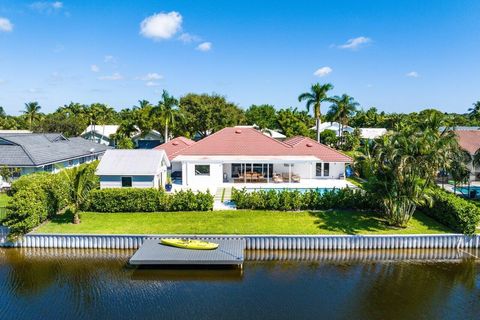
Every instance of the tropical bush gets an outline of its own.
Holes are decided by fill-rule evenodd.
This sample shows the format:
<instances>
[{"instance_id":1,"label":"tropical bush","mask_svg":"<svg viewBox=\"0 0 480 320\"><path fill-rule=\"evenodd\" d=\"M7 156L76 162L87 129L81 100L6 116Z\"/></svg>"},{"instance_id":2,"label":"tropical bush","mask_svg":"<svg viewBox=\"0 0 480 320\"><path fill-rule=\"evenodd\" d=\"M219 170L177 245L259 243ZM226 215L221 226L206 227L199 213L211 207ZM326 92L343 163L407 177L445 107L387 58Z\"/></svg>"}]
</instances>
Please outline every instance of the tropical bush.
<instances>
[{"instance_id":1,"label":"tropical bush","mask_svg":"<svg viewBox=\"0 0 480 320\"><path fill-rule=\"evenodd\" d=\"M206 194L201 192L195 193L190 190L186 191L180 191L172 194L168 194L162 190L150 188L141 189L133 188L113 188L109 189L103 189L91 191L82 209L87 211L102 212L150 212L173 211L207 211L213 209L214 197L207 190Z\"/></svg>"},{"instance_id":2,"label":"tropical bush","mask_svg":"<svg viewBox=\"0 0 480 320\"><path fill-rule=\"evenodd\" d=\"M29 174L21 177L14 182L10 191L11 199L7 208L7 214L2 223L10 229L9 236L12 240L30 231L46 220L73 203L73 195L71 191L72 188L69 180L65 178L64 173L75 169L67 169L57 174L44 173L46 172ZM81 165L79 168L88 168L91 173L90 179L95 179L93 173L96 163Z\"/></svg>"},{"instance_id":3,"label":"tropical bush","mask_svg":"<svg viewBox=\"0 0 480 320\"><path fill-rule=\"evenodd\" d=\"M431 193L432 201L432 205L425 205L420 208L421 211L449 227L456 232L467 234L474 234L480 221L480 208L471 202L439 188L435 188Z\"/></svg>"},{"instance_id":4,"label":"tropical bush","mask_svg":"<svg viewBox=\"0 0 480 320\"><path fill-rule=\"evenodd\" d=\"M293 211L294 210L315 210L338 209L375 210L379 210L381 207L380 203L366 191L359 189L345 188L343 189L334 189L322 193L317 190L312 190L302 193L297 190L290 190L286 189L278 190L269 190L267 191L261 190L250 192L245 189L240 190L232 189L232 199L236 204L237 208L242 209L275 210Z\"/></svg>"}]
</instances>

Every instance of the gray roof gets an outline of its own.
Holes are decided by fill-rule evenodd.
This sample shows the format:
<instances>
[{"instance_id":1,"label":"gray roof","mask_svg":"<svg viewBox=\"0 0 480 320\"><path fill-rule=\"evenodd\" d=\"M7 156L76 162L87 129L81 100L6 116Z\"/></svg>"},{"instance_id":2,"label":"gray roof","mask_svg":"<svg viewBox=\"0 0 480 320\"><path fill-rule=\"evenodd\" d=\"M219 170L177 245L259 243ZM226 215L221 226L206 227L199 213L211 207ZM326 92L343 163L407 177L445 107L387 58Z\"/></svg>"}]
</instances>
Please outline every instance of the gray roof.
<instances>
[{"instance_id":1,"label":"gray roof","mask_svg":"<svg viewBox=\"0 0 480 320\"><path fill-rule=\"evenodd\" d=\"M15 166L39 166L48 164L57 163L62 161L105 152L110 147L102 145L80 138L66 138L62 135L57 133L40 133L24 134L5 133L0 135L0 165Z\"/></svg>"},{"instance_id":2,"label":"gray roof","mask_svg":"<svg viewBox=\"0 0 480 320\"><path fill-rule=\"evenodd\" d=\"M140 176L144 175L148 176L152 175L156 175L165 170L170 164L167 156L164 150L150 149L136 149L132 150L108 150L102 158L97 168L96 175L125 175Z\"/></svg>"}]
</instances>

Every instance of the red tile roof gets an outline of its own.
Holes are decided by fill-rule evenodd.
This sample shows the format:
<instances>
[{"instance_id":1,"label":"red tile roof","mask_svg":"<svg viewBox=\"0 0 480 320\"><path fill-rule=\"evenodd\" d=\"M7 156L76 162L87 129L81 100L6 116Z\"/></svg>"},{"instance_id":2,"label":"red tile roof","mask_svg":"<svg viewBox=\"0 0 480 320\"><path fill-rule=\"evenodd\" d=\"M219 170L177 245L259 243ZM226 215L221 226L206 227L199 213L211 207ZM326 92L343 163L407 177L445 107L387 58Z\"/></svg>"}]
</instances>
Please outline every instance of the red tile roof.
<instances>
[{"instance_id":1,"label":"red tile roof","mask_svg":"<svg viewBox=\"0 0 480 320\"><path fill-rule=\"evenodd\" d=\"M180 151L175 153L175 156L184 155L216 156L220 155L239 156L314 156L323 161L334 162L351 162L351 158L338 151L317 142L309 138L301 137L291 138L284 142L274 139L253 128L225 128L199 141Z\"/></svg>"},{"instance_id":2,"label":"red tile roof","mask_svg":"<svg viewBox=\"0 0 480 320\"><path fill-rule=\"evenodd\" d=\"M476 151L480 149L480 130L456 130L455 133L457 137L457 140L461 148L472 154L472 155L476 153Z\"/></svg>"},{"instance_id":3,"label":"red tile roof","mask_svg":"<svg viewBox=\"0 0 480 320\"><path fill-rule=\"evenodd\" d=\"M165 151L169 160L170 160L177 155L177 153L194 144L196 142L192 140L184 137L178 137L169 141L154 148L154 149L163 150Z\"/></svg>"}]
</instances>

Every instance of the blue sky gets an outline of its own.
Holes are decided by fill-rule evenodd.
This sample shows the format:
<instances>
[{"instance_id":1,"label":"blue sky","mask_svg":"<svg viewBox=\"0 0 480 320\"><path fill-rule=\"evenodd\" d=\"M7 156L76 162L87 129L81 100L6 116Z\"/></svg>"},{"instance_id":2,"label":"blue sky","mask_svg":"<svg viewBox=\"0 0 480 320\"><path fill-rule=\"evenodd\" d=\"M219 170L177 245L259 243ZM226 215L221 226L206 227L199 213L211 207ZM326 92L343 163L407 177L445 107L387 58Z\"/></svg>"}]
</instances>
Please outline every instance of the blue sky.
<instances>
[{"instance_id":1,"label":"blue sky","mask_svg":"<svg viewBox=\"0 0 480 320\"><path fill-rule=\"evenodd\" d=\"M480 1L353 1L151 1L86 1L34 1L0 0L0 103L10 114L18 114L26 101L38 101L46 112L71 101L84 103L103 102L119 109L133 106L140 98L157 102L163 88L177 96L190 92L220 93L244 108L252 104L270 103L278 107L304 107L295 99L314 82L329 82L336 86L332 94L350 93L365 108L373 106L389 112L407 112L433 107L452 112L465 112L474 101L480 100Z\"/></svg>"}]
</instances>

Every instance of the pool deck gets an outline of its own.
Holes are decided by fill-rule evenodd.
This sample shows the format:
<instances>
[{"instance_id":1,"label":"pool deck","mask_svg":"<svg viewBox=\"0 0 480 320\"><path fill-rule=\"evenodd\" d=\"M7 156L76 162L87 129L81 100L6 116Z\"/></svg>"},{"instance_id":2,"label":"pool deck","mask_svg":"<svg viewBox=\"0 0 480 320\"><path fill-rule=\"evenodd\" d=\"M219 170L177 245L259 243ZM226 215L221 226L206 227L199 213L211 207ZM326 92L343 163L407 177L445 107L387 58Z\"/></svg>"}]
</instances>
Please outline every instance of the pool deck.
<instances>
[{"instance_id":1,"label":"pool deck","mask_svg":"<svg viewBox=\"0 0 480 320\"><path fill-rule=\"evenodd\" d=\"M129 260L129 264L138 266L145 265L196 266L242 266L244 261L244 251L246 244L245 239L205 239L219 244L218 248L214 250L192 250L173 247L160 244L160 239L147 239Z\"/></svg>"}]
</instances>

